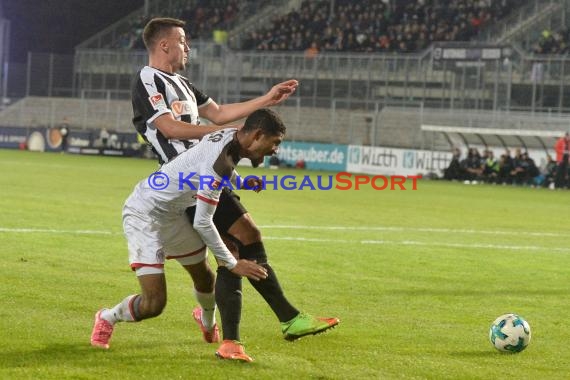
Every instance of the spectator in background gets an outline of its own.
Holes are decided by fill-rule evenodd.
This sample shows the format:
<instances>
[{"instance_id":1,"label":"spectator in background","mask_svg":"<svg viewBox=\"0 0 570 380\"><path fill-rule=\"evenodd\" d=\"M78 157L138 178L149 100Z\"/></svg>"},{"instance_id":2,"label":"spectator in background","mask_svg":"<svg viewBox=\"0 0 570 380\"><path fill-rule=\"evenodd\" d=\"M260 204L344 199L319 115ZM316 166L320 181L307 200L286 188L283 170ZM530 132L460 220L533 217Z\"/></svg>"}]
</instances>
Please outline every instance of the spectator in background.
<instances>
[{"instance_id":1,"label":"spectator in background","mask_svg":"<svg viewBox=\"0 0 570 380\"><path fill-rule=\"evenodd\" d=\"M526 172L523 156L522 158L521 148L516 148L515 151L515 155L513 159L513 164L511 169L510 176L512 179L513 184L523 184L526 175L525 170Z\"/></svg>"},{"instance_id":2,"label":"spectator in background","mask_svg":"<svg viewBox=\"0 0 570 380\"><path fill-rule=\"evenodd\" d=\"M62 152L66 152L68 148L69 127L68 119L64 118L63 122L59 129L61 136L61 146Z\"/></svg>"},{"instance_id":3,"label":"spectator in background","mask_svg":"<svg viewBox=\"0 0 570 380\"><path fill-rule=\"evenodd\" d=\"M485 182L490 183L497 183L499 178L500 167L499 163L495 157L492 150L486 150L484 156L483 179L484 177Z\"/></svg>"},{"instance_id":4,"label":"spectator in background","mask_svg":"<svg viewBox=\"0 0 570 380\"><path fill-rule=\"evenodd\" d=\"M313 59L317 57L319 53L319 51L318 46L316 41L313 41L310 46L310 47L307 48L304 53L304 57L307 59Z\"/></svg>"},{"instance_id":5,"label":"spectator in background","mask_svg":"<svg viewBox=\"0 0 570 380\"><path fill-rule=\"evenodd\" d=\"M568 150L568 142L570 138L570 134L569 133L565 133L564 135L557 139L555 143L554 148L556 155L556 161L558 165L562 161L566 150Z\"/></svg>"},{"instance_id":6,"label":"spectator in background","mask_svg":"<svg viewBox=\"0 0 570 380\"><path fill-rule=\"evenodd\" d=\"M465 183L477 184L483 172L483 167L481 157L477 149L475 148L469 148L468 155L461 163L461 166L463 170Z\"/></svg>"},{"instance_id":7,"label":"spectator in background","mask_svg":"<svg viewBox=\"0 0 570 380\"><path fill-rule=\"evenodd\" d=\"M527 168L529 177L529 183L532 185L536 185L539 181L540 171L535 162L529 155L526 151L523 156L527 164Z\"/></svg>"},{"instance_id":8,"label":"spectator in background","mask_svg":"<svg viewBox=\"0 0 570 380\"><path fill-rule=\"evenodd\" d=\"M100 140L102 145L104 148L108 146L109 139L110 135L106 128L104 127L103 127L100 132L99 137Z\"/></svg>"},{"instance_id":9,"label":"spectator in background","mask_svg":"<svg viewBox=\"0 0 570 380\"><path fill-rule=\"evenodd\" d=\"M460 161L461 157L461 152L459 148L454 148L452 158L450 163L448 167L444 170L444 174L443 178L447 180L461 180L463 176L462 173L462 169Z\"/></svg>"},{"instance_id":10,"label":"spectator in background","mask_svg":"<svg viewBox=\"0 0 570 380\"><path fill-rule=\"evenodd\" d=\"M539 171L533 159L529 157L528 152L523 152L517 162L515 170L517 170L516 181L518 184L525 185L529 185L534 186L536 182L535 183L535 179L540 175Z\"/></svg>"},{"instance_id":11,"label":"spectator in background","mask_svg":"<svg viewBox=\"0 0 570 380\"><path fill-rule=\"evenodd\" d=\"M546 160L545 166L541 169L541 174L543 177L543 181L540 183L543 187L554 188L555 178L557 169L557 165L555 160L553 159L551 155L547 155Z\"/></svg>"},{"instance_id":12,"label":"spectator in background","mask_svg":"<svg viewBox=\"0 0 570 380\"><path fill-rule=\"evenodd\" d=\"M122 144L117 134L116 133L112 133L109 135L109 139L106 147L108 147L112 149L120 149L122 148Z\"/></svg>"},{"instance_id":13,"label":"spectator in background","mask_svg":"<svg viewBox=\"0 0 570 380\"><path fill-rule=\"evenodd\" d=\"M566 29L557 31L551 31L546 29L541 33L540 38L533 48L533 53L538 55L547 54L567 54L569 51L569 47L568 45L570 29Z\"/></svg>"},{"instance_id":14,"label":"spectator in background","mask_svg":"<svg viewBox=\"0 0 570 380\"><path fill-rule=\"evenodd\" d=\"M504 184L512 184L512 179L511 172L514 167L514 163L513 159L510 154L510 150L507 148L504 153L501 157L499 161L500 170L499 171L499 183Z\"/></svg>"},{"instance_id":15,"label":"spectator in background","mask_svg":"<svg viewBox=\"0 0 570 380\"><path fill-rule=\"evenodd\" d=\"M568 163L569 157L570 137L570 133L565 133L565 135L559 138L556 142L554 147L556 154L557 167L557 171L555 181L555 188L562 188L568 186Z\"/></svg>"}]
</instances>

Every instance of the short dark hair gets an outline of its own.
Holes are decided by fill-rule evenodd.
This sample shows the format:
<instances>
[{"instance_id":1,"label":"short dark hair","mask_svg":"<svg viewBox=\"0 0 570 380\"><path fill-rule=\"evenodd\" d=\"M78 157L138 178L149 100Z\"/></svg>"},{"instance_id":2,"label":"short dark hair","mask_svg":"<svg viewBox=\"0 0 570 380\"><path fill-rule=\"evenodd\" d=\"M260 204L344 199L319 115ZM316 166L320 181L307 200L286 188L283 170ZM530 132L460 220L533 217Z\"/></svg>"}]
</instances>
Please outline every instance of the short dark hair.
<instances>
[{"instance_id":1,"label":"short dark hair","mask_svg":"<svg viewBox=\"0 0 570 380\"><path fill-rule=\"evenodd\" d=\"M144 28L143 33L143 41L148 51L149 50L154 47L157 41L166 34L173 28L180 27L184 28L186 22L182 20L173 18L153 18L148 22Z\"/></svg>"},{"instance_id":2,"label":"short dark hair","mask_svg":"<svg viewBox=\"0 0 570 380\"><path fill-rule=\"evenodd\" d=\"M262 108L253 112L247 118L241 131L248 132L253 131L260 128L264 134L274 136L286 133L286 128L279 115L270 109L266 108Z\"/></svg>"}]
</instances>

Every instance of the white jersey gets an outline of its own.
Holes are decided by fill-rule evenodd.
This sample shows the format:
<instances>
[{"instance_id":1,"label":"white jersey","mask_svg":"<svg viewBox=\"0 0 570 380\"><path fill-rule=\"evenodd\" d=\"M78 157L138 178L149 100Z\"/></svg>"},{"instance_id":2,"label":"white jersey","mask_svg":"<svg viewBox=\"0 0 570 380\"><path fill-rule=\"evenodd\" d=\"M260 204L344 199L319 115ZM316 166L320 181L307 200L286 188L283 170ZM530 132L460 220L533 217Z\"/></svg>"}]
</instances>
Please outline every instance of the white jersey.
<instances>
[{"instance_id":1,"label":"white jersey","mask_svg":"<svg viewBox=\"0 0 570 380\"><path fill-rule=\"evenodd\" d=\"M161 167L159 171L140 181L126 201L123 211L123 217L135 215L137 219L142 221L150 231L162 230L182 218L186 218L185 211L188 207L196 205L196 210L193 227L214 255L231 270L237 262L223 242L212 220L221 192L220 182L228 183L239 160L239 145L234 138L237 129L224 129L207 135L194 147L182 153Z\"/></svg>"}]
</instances>

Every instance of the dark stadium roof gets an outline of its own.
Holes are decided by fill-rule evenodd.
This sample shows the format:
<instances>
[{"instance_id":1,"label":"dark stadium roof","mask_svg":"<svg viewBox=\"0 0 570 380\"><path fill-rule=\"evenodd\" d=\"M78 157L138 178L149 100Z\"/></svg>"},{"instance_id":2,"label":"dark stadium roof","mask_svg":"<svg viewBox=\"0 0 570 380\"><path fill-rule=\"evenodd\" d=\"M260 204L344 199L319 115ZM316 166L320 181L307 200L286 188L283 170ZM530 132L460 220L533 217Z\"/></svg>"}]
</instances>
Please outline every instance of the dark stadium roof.
<instances>
[{"instance_id":1,"label":"dark stadium roof","mask_svg":"<svg viewBox=\"0 0 570 380\"><path fill-rule=\"evenodd\" d=\"M67 0L46 0L40 1L34 0L0 1L4 17L11 21L10 61L24 62L28 51L39 52L72 53L74 46L134 10L144 5L144 0L91 0L87 1Z\"/></svg>"}]
</instances>

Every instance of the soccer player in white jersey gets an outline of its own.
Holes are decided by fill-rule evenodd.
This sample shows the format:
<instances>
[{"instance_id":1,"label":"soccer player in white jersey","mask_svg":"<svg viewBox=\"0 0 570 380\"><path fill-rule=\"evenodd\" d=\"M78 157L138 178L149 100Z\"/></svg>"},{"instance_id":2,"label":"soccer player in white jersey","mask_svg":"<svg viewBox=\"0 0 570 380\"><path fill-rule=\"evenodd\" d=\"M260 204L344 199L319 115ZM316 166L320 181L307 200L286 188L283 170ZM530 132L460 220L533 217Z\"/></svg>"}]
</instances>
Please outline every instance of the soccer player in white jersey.
<instances>
[{"instance_id":1,"label":"soccer player in white jersey","mask_svg":"<svg viewBox=\"0 0 570 380\"><path fill-rule=\"evenodd\" d=\"M90 343L107 349L116 322L137 322L160 315L166 304L167 297L164 270L164 259L176 259L185 265L207 259L207 247L213 252L219 265L228 269L233 275L242 276L258 281L267 278L267 270L253 261L235 258L223 242L213 222L213 218L221 193L220 184L228 184L235 167L241 158L249 158L256 167L263 161L264 157L275 154L285 134L285 126L277 115L269 109L261 109L249 115L242 129L223 129L207 135L197 144L160 168L160 173L155 173L139 182L125 202L123 209L123 226L128 245L130 267L136 271L142 293L127 296L113 308L100 310L97 314ZM185 209L192 204L196 206L193 224L189 224ZM261 189L262 180L254 179L247 184L257 190ZM155 180L157 175L162 176L160 181Z\"/></svg>"},{"instance_id":2,"label":"soccer player in white jersey","mask_svg":"<svg viewBox=\"0 0 570 380\"><path fill-rule=\"evenodd\" d=\"M219 105L177 72L184 69L188 59L189 46L184 30L185 21L169 18L156 18L148 22L143 33L143 38L149 54L149 64L140 70L132 89L133 122L138 132L151 144L161 163L166 162L193 145L206 134L222 128L218 126L242 119L258 109L280 104L296 91L298 84L297 80L289 80L275 85L264 95L246 102ZM288 301L281 288L274 270L268 263L260 231L234 191L224 189L220 197L220 202L213 219L222 238L235 257L247 258L262 263L268 273L267 279L250 282L267 302L281 323L281 331L286 340L294 340L308 335L322 332L338 324L338 318L316 318L301 312ZM207 262L203 261L186 267L193 279L200 306L193 311L194 318L199 325L207 342L218 342L217 327L213 319L216 302L220 312L224 340L216 353L221 359L250 360L249 356L240 354L243 350L240 344L239 327L241 312L241 278L235 276L223 266L218 267L216 279ZM212 126L200 126L200 117L205 117L218 125ZM190 222L195 212L195 207L188 207L187 212ZM214 278L215 282L215 303L210 302L214 297Z\"/></svg>"}]
</instances>

